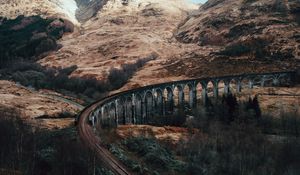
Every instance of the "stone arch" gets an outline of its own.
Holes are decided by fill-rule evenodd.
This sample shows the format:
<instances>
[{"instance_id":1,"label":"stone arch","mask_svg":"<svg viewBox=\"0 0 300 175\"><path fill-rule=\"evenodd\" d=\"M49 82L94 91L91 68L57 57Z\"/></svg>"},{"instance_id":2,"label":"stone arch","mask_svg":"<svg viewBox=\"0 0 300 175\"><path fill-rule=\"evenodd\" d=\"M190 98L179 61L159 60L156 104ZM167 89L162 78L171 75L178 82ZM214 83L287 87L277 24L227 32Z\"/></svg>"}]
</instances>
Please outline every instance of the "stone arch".
<instances>
[{"instance_id":1,"label":"stone arch","mask_svg":"<svg viewBox=\"0 0 300 175\"><path fill-rule=\"evenodd\" d=\"M142 124L143 118L143 104L142 95L138 94L136 94L135 97L135 123L140 124Z\"/></svg>"},{"instance_id":2,"label":"stone arch","mask_svg":"<svg viewBox=\"0 0 300 175\"><path fill-rule=\"evenodd\" d=\"M146 91L144 95L144 106L143 110L144 108L143 115L143 123L148 123L149 119L153 116L154 106L154 99L153 95L151 91Z\"/></svg>"},{"instance_id":3,"label":"stone arch","mask_svg":"<svg viewBox=\"0 0 300 175\"><path fill-rule=\"evenodd\" d=\"M213 81L211 80L209 80L207 84L207 94L208 98L216 97L215 96L215 89L214 91L215 86Z\"/></svg>"},{"instance_id":4,"label":"stone arch","mask_svg":"<svg viewBox=\"0 0 300 175\"><path fill-rule=\"evenodd\" d=\"M163 90L159 88L158 88L156 89L155 90L154 96L155 100L154 99L155 103L155 113L158 115L163 115L164 100L163 95Z\"/></svg>"},{"instance_id":5,"label":"stone arch","mask_svg":"<svg viewBox=\"0 0 300 175\"><path fill-rule=\"evenodd\" d=\"M273 86L280 86L284 84L289 84L290 79L290 75L289 75L286 73L279 73L281 74L277 74L273 75Z\"/></svg>"},{"instance_id":6,"label":"stone arch","mask_svg":"<svg viewBox=\"0 0 300 175\"><path fill-rule=\"evenodd\" d=\"M164 96L163 94L165 101L165 108L164 110L166 114L172 114L174 109L174 96L172 87L168 86L164 88Z\"/></svg>"},{"instance_id":7,"label":"stone arch","mask_svg":"<svg viewBox=\"0 0 300 175\"><path fill-rule=\"evenodd\" d=\"M202 87L202 93L201 91L202 101L205 106L207 103L208 96L207 91L207 89L208 81L201 81L200 83Z\"/></svg>"},{"instance_id":8,"label":"stone arch","mask_svg":"<svg viewBox=\"0 0 300 175\"><path fill-rule=\"evenodd\" d=\"M263 83L264 86L269 87L273 86L273 79L274 79L273 75L264 75L263 78L264 82Z\"/></svg>"},{"instance_id":9,"label":"stone arch","mask_svg":"<svg viewBox=\"0 0 300 175\"><path fill-rule=\"evenodd\" d=\"M97 116L95 115L95 111L92 111L89 115L89 121L92 125L93 126L95 127L97 122Z\"/></svg>"},{"instance_id":10,"label":"stone arch","mask_svg":"<svg viewBox=\"0 0 300 175\"><path fill-rule=\"evenodd\" d=\"M197 93L196 88L193 82L189 82L185 85L184 90L184 94L186 94L184 100L184 101L188 103L189 107L192 108L196 106L197 100Z\"/></svg>"},{"instance_id":11,"label":"stone arch","mask_svg":"<svg viewBox=\"0 0 300 175\"><path fill-rule=\"evenodd\" d=\"M203 100L202 95L203 90L203 86L202 86L201 82L197 82L196 85L196 94L197 100L200 99L200 101L198 102L203 103L201 101Z\"/></svg>"},{"instance_id":12,"label":"stone arch","mask_svg":"<svg viewBox=\"0 0 300 175\"><path fill-rule=\"evenodd\" d=\"M94 126L97 126L95 127L99 126L101 117L101 109L100 109L97 107L92 114L94 117L94 122L93 120Z\"/></svg>"},{"instance_id":13,"label":"stone arch","mask_svg":"<svg viewBox=\"0 0 300 175\"><path fill-rule=\"evenodd\" d=\"M118 104L117 102L118 106L117 110L118 116L117 114L118 118L118 124L126 124L126 116L125 103L125 99L122 97L117 100Z\"/></svg>"},{"instance_id":14,"label":"stone arch","mask_svg":"<svg viewBox=\"0 0 300 175\"><path fill-rule=\"evenodd\" d=\"M206 89L207 97L210 98L212 97L217 98L219 95L219 82L221 85L223 81L221 81L221 84L219 79L209 79L211 80L207 80L206 83ZM202 93L201 96L203 95Z\"/></svg>"},{"instance_id":15,"label":"stone arch","mask_svg":"<svg viewBox=\"0 0 300 175\"><path fill-rule=\"evenodd\" d=\"M234 80L235 80L235 84L234 91L237 93L241 93L242 91L242 77L235 77Z\"/></svg>"},{"instance_id":16,"label":"stone arch","mask_svg":"<svg viewBox=\"0 0 300 175\"><path fill-rule=\"evenodd\" d=\"M118 118L117 120L117 112L116 105L113 101L113 103L111 103L109 109L110 117L110 121L111 125L116 126L117 126L118 123L117 122Z\"/></svg>"},{"instance_id":17,"label":"stone arch","mask_svg":"<svg viewBox=\"0 0 300 175\"><path fill-rule=\"evenodd\" d=\"M111 126L110 125L110 118L109 107L106 105L104 105L103 108L103 113L102 120L103 118L102 122L102 126L107 127Z\"/></svg>"},{"instance_id":18,"label":"stone arch","mask_svg":"<svg viewBox=\"0 0 300 175\"><path fill-rule=\"evenodd\" d=\"M132 97L126 97L125 100L125 112L126 110L125 117L125 124L130 124L134 123L133 118L134 120L133 113L134 115L133 110L134 110L133 105L133 101Z\"/></svg>"},{"instance_id":19,"label":"stone arch","mask_svg":"<svg viewBox=\"0 0 300 175\"><path fill-rule=\"evenodd\" d=\"M184 104L184 97L185 95L183 89L184 91L184 86L180 84L176 85L175 86L175 87L173 91L174 98L174 102L175 106L180 107Z\"/></svg>"},{"instance_id":20,"label":"stone arch","mask_svg":"<svg viewBox=\"0 0 300 175\"><path fill-rule=\"evenodd\" d=\"M253 76L246 76L242 78L242 88L248 89L252 89L254 86L254 81Z\"/></svg>"},{"instance_id":21,"label":"stone arch","mask_svg":"<svg viewBox=\"0 0 300 175\"><path fill-rule=\"evenodd\" d=\"M232 78L228 80L229 82L229 93L235 94L238 93L237 88L238 84L237 86L238 82L237 79L233 78Z\"/></svg>"},{"instance_id":22,"label":"stone arch","mask_svg":"<svg viewBox=\"0 0 300 175\"><path fill-rule=\"evenodd\" d=\"M202 99L199 102L199 104L206 104L208 96L207 95L207 85L209 81L205 80L204 80L197 82L196 87L197 100L198 99Z\"/></svg>"},{"instance_id":23,"label":"stone arch","mask_svg":"<svg viewBox=\"0 0 300 175\"><path fill-rule=\"evenodd\" d=\"M224 96L226 94L225 89L225 79L220 79L217 84L217 87L219 96Z\"/></svg>"},{"instance_id":24,"label":"stone arch","mask_svg":"<svg viewBox=\"0 0 300 175\"><path fill-rule=\"evenodd\" d=\"M201 82L196 82L195 86L197 93L197 99L200 99L201 98L202 86L200 83Z\"/></svg>"}]
</instances>

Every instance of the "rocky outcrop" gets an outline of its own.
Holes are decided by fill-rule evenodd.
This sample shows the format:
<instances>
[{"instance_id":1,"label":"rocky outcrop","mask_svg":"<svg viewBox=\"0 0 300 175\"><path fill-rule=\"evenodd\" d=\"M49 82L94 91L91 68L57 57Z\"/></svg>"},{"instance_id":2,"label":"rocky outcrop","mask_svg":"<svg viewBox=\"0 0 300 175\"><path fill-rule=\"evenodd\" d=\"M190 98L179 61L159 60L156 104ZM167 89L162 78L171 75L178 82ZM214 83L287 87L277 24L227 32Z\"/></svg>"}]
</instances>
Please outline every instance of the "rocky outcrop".
<instances>
[{"instance_id":1,"label":"rocky outcrop","mask_svg":"<svg viewBox=\"0 0 300 175\"><path fill-rule=\"evenodd\" d=\"M76 0L77 3L79 8L77 9L76 13L76 17L78 21L83 22L87 21L88 20L97 14L99 10L103 7L108 0Z\"/></svg>"}]
</instances>

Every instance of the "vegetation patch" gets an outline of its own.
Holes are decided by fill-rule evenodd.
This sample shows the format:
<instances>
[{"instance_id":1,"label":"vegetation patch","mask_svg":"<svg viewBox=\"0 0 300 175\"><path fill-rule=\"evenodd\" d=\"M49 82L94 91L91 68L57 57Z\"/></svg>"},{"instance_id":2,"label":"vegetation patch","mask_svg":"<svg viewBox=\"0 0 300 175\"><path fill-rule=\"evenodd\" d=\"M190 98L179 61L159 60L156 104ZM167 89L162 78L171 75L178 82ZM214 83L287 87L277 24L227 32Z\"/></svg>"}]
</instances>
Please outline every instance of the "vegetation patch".
<instances>
[{"instance_id":1,"label":"vegetation patch","mask_svg":"<svg viewBox=\"0 0 300 175\"><path fill-rule=\"evenodd\" d=\"M0 136L0 168L9 171L17 171L24 175L41 174L49 175L54 174L60 175L67 174L80 175L84 174L89 175L112 175L112 173L97 165L97 160L94 153L87 150L78 137L77 132L75 128L68 128L61 130L52 130L54 131L33 129L22 122L18 117L18 111L12 109L8 109L4 112L2 111L0 115L0 132L2 133ZM17 117L8 116L9 113L13 114Z\"/></svg>"},{"instance_id":2,"label":"vegetation patch","mask_svg":"<svg viewBox=\"0 0 300 175\"><path fill-rule=\"evenodd\" d=\"M269 45L270 41L269 43L268 39L260 38L251 38L251 39L241 42L231 44L231 45L225 47L225 49L217 53L217 55L221 55L225 56L236 57L240 56L247 55L253 58L264 58L270 54L267 50L266 47Z\"/></svg>"},{"instance_id":3,"label":"vegetation patch","mask_svg":"<svg viewBox=\"0 0 300 175\"><path fill-rule=\"evenodd\" d=\"M238 102L235 96L231 94L222 98L216 102L209 101L204 110L198 109L194 110L191 115L195 117L187 124L192 128L197 128L203 131L208 137L203 138L199 135L195 135L188 143L183 143L177 149L179 155L187 158L188 165L187 174L244 174L248 175L253 174L298 174L300 170L298 166L300 162L299 156L300 152L299 132L300 126L300 117L295 114L282 114L282 118L278 119L268 115L264 115L261 113L257 97L251 98L246 102Z\"/></svg>"},{"instance_id":4,"label":"vegetation patch","mask_svg":"<svg viewBox=\"0 0 300 175\"><path fill-rule=\"evenodd\" d=\"M40 65L31 61L18 61L5 68L0 69L0 75L2 79L12 80L21 84L28 87L33 87L37 89L49 89L54 90L67 95L82 99L88 103L106 96L106 93L112 90L117 89L123 86L133 75L137 70L144 66L147 62L156 58L156 56L152 55L151 56L141 59L134 63L130 64L125 64L119 69L112 68L109 73L107 81L102 81L95 78L88 78L70 77L71 73L77 69L77 66L75 65L65 68L47 68Z\"/></svg>"},{"instance_id":5,"label":"vegetation patch","mask_svg":"<svg viewBox=\"0 0 300 175\"><path fill-rule=\"evenodd\" d=\"M138 137L131 137L118 142L109 144L109 151L113 154L122 162L129 168L134 172L138 174L170 174L168 173L176 174L184 173L187 167L185 162L180 160L176 159L175 154L166 147L160 144L159 142L152 138Z\"/></svg>"},{"instance_id":6,"label":"vegetation patch","mask_svg":"<svg viewBox=\"0 0 300 175\"><path fill-rule=\"evenodd\" d=\"M157 141L153 139L141 137L134 137L132 138L126 139L123 143L128 149L128 150L133 152L137 154L147 165L159 170L165 171L172 172L172 171L183 172L185 168L185 163L181 161L175 159L174 154L170 151L163 147Z\"/></svg>"},{"instance_id":7,"label":"vegetation patch","mask_svg":"<svg viewBox=\"0 0 300 175\"><path fill-rule=\"evenodd\" d=\"M69 22L65 20L61 19L44 19L39 16L32 16L28 17L20 16L13 20L4 19L6 18L1 19L0 32L0 68L6 67L8 65L18 60L24 60L33 59L49 51L55 50L58 48L58 44L56 42L65 32L69 32L73 31L73 25Z\"/></svg>"},{"instance_id":8,"label":"vegetation patch","mask_svg":"<svg viewBox=\"0 0 300 175\"><path fill-rule=\"evenodd\" d=\"M127 154L126 151L121 148L117 145L115 144L111 144L109 147L109 151L114 155L123 163L133 171L142 174L148 172L148 169L144 168L140 163L134 160L130 159L130 157L125 154Z\"/></svg>"},{"instance_id":9,"label":"vegetation patch","mask_svg":"<svg viewBox=\"0 0 300 175\"><path fill-rule=\"evenodd\" d=\"M237 38L242 37L240 36L245 36L247 35L256 33L256 34L260 32L262 30L257 28L255 23L253 22L249 23L248 23L237 25L231 28L230 29L227 35L225 36L227 37L236 39Z\"/></svg>"}]
</instances>

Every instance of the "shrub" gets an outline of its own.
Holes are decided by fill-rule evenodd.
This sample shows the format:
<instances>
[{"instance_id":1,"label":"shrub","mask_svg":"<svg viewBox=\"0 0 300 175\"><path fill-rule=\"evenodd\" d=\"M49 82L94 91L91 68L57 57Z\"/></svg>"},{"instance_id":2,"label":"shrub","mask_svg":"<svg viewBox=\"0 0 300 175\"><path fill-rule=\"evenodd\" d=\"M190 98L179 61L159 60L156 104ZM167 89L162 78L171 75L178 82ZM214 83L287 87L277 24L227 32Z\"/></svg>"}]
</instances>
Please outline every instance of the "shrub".
<instances>
[{"instance_id":1,"label":"shrub","mask_svg":"<svg viewBox=\"0 0 300 175\"><path fill-rule=\"evenodd\" d=\"M141 165L137 162L132 160L125 155L125 151L118 147L117 145L111 144L109 148L109 151L114 155L122 162L131 169L136 172L142 173L143 172L142 169Z\"/></svg>"},{"instance_id":2,"label":"shrub","mask_svg":"<svg viewBox=\"0 0 300 175\"><path fill-rule=\"evenodd\" d=\"M0 68L4 68L9 63L19 60L31 60L49 51L54 50L58 47L56 41L56 40L60 38L65 31L70 31L70 24L64 24L62 21L62 26L58 27L52 25L52 30L48 30L50 25L56 19L44 19L38 16L31 16L27 17L19 16L15 19L9 20L6 19L1 21L0 30L0 64Z\"/></svg>"},{"instance_id":3,"label":"shrub","mask_svg":"<svg viewBox=\"0 0 300 175\"><path fill-rule=\"evenodd\" d=\"M299 172L299 168L296 165L300 163L299 154L299 150L300 143L298 138L291 137L287 137L282 140L276 137L273 139L268 135L262 134L260 128L256 127L256 125L251 123L243 124L235 122L229 125L222 124L217 121L210 121L209 128L206 133L208 137L199 136L197 135L189 140L189 141L185 146L180 148L181 154L187 157L188 161L188 171L186 174L253 174L285 174L287 171L292 172Z\"/></svg>"},{"instance_id":4,"label":"shrub","mask_svg":"<svg viewBox=\"0 0 300 175\"><path fill-rule=\"evenodd\" d=\"M238 56L247 55L247 54L252 57L257 58L263 58L266 56L270 55L270 54L265 48L268 46L269 42L267 38L252 38L250 39L245 41L232 44L225 47L225 49L217 53L219 55L229 56L234 57Z\"/></svg>"},{"instance_id":5,"label":"shrub","mask_svg":"<svg viewBox=\"0 0 300 175\"><path fill-rule=\"evenodd\" d=\"M154 59L157 56L153 55L139 60L133 64L124 64L121 69L112 68L109 73L107 82L99 80L95 78L87 78L69 77L78 67L75 65L65 68L46 68L36 63L29 61L18 61L3 70L3 74L7 79L11 79L22 84L26 86L32 86L38 89L42 88L46 88L56 90L63 92L63 90L74 92L80 96L84 94L86 96L90 98L97 99L104 96L108 91L119 88L125 84L139 68L145 65L147 61Z\"/></svg>"},{"instance_id":6,"label":"shrub","mask_svg":"<svg viewBox=\"0 0 300 175\"><path fill-rule=\"evenodd\" d=\"M239 56L249 53L251 51L250 47L249 47L246 45L239 43L237 44L235 44L227 46L224 50L219 52L220 55L233 56Z\"/></svg>"},{"instance_id":7,"label":"shrub","mask_svg":"<svg viewBox=\"0 0 300 175\"><path fill-rule=\"evenodd\" d=\"M252 3L258 1L256 0L243 0L243 3Z\"/></svg>"},{"instance_id":8,"label":"shrub","mask_svg":"<svg viewBox=\"0 0 300 175\"><path fill-rule=\"evenodd\" d=\"M256 24L252 22L253 23L249 23L233 26L235 27L230 28L230 30L228 34L227 33L226 37L233 38L237 38L241 36L243 36L257 32L256 25Z\"/></svg>"},{"instance_id":9,"label":"shrub","mask_svg":"<svg viewBox=\"0 0 300 175\"><path fill-rule=\"evenodd\" d=\"M129 150L134 152L138 154L148 165L153 167L159 169L159 170L170 171L174 170L180 172L184 171L185 167L185 166L184 162L175 159L173 154L168 150L162 147L158 142L153 139L146 138L140 137L126 139L123 143Z\"/></svg>"},{"instance_id":10,"label":"shrub","mask_svg":"<svg viewBox=\"0 0 300 175\"><path fill-rule=\"evenodd\" d=\"M122 65L120 69L113 68L109 71L108 80L109 83L111 87L111 89L117 89L121 87L127 82L129 78L131 78L136 71L140 68L144 66L147 62L156 58L158 56L155 54L151 54L150 56L142 59L137 60L134 64L126 64Z\"/></svg>"}]
</instances>

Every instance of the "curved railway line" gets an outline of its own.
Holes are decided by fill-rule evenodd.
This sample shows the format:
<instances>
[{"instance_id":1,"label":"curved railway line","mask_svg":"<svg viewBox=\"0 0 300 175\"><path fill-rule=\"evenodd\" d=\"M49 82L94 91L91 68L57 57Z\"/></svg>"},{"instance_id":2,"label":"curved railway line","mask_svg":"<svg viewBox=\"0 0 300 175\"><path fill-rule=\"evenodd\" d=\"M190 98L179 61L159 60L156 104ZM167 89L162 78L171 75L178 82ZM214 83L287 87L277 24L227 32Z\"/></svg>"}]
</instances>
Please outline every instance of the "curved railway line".
<instances>
[{"instance_id":1,"label":"curved railway line","mask_svg":"<svg viewBox=\"0 0 300 175\"><path fill-rule=\"evenodd\" d=\"M97 156L104 165L114 173L120 175L128 175L133 174L118 160L105 148L101 144L101 139L95 135L95 132L92 126L88 124L88 117L92 110L96 107L97 103L93 104L83 110L83 111L80 115L78 122L79 133L82 140L91 150L95 152Z\"/></svg>"}]
</instances>

